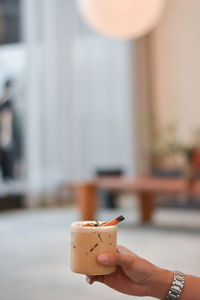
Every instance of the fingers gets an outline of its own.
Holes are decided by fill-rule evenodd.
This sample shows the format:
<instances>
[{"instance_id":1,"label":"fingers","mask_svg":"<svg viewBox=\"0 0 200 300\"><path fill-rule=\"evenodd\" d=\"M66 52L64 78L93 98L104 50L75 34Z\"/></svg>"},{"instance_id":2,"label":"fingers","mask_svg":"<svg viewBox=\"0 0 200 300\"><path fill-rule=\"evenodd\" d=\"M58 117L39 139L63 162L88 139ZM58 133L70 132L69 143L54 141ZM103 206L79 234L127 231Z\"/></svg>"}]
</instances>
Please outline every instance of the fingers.
<instances>
[{"instance_id":1,"label":"fingers","mask_svg":"<svg viewBox=\"0 0 200 300\"><path fill-rule=\"evenodd\" d=\"M95 280L94 276L91 276L87 275L86 278L87 283L91 285L93 284Z\"/></svg>"},{"instance_id":2,"label":"fingers","mask_svg":"<svg viewBox=\"0 0 200 300\"><path fill-rule=\"evenodd\" d=\"M124 254L118 253L112 252L114 253L108 253L99 255L97 259L100 264L108 266L120 265L120 266L125 268L129 268L133 267L134 264L137 257L133 255L128 253L129 254Z\"/></svg>"},{"instance_id":3,"label":"fingers","mask_svg":"<svg viewBox=\"0 0 200 300\"><path fill-rule=\"evenodd\" d=\"M107 266L113 266L117 265L127 269L132 269L134 266L136 260L139 257L126 248L122 246L118 246L116 252L102 254L97 257L97 261L101 264ZM91 285L96 281L104 283L105 279L105 276L102 275L96 276L87 275L86 279L89 284Z\"/></svg>"},{"instance_id":4,"label":"fingers","mask_svg":"<svg viewBox=\"0 0 200 300\"><path fill-rule=\"evenodd\" d=\"M137 255L128 249L120 245L118 245L117 248L117 252L123 254L127 255L128 254L133 255L131 256L139 257Z\"/></svg>"},{"instance_id":5,"label":"fingers","mask_svg":"<svg viewBox=\"0 0 200 300\"><path fill-rule=\"evenodd\" d=\"M87 283L91 285L96 281L103 283L104 281L104 275L93 276L87 275L86 278Z\"/></svg>"}]
</instances>

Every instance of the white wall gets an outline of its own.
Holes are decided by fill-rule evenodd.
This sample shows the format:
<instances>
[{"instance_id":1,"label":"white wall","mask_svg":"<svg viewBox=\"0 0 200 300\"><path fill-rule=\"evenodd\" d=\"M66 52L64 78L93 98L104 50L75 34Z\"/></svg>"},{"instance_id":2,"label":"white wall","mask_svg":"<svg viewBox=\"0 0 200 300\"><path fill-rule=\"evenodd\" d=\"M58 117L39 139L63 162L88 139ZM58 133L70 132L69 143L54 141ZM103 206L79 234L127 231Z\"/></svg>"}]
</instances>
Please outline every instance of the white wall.
<instances>
[{"instance_id":1,"label":"white wall","mask_svg":"<svg viewBox=\"0 0 200 300\"><path fill-rule=\"evenodd\" d=\"M27 157L28 175L30 186L35 190L39 190L43 186L52 187L61 180L70 181L90 178L96 167L121 167L129 174L133 174L135 170L134 151L134 115L133 106L134 97L132 71L134 64L134 47L129 43L111 40L97 35L86 28L78 17L74 4L71 0L62 0L58 1L50 0L24 0L25 24L26 31L25 35L28 46L28 68L29 72L28 81L27 124ZM40 15L38 15L38 4L40 8Z\"/></svg>"},{"instance_id":2,"label":"white wall","mask_svg":"<svg viewBox=\"0 0 200 300\"><path fill-rule=\"evenodd\" d=\"M133 114L131 110L132 106L131 73L130 69L131 65L131 46L127 43L109 40L101 37L90 37L86 38L77 39L74 44L74 75L73 79L74 95L74 99L77 111L78 128L79 134L78 141L79 163L77 173L81 174L85 177L89 177L97 167L122 167L127 174L132 174L133 170L132 144L133 140L132 134L133 134L131 118Z\"/></svg>"}]
</instances>

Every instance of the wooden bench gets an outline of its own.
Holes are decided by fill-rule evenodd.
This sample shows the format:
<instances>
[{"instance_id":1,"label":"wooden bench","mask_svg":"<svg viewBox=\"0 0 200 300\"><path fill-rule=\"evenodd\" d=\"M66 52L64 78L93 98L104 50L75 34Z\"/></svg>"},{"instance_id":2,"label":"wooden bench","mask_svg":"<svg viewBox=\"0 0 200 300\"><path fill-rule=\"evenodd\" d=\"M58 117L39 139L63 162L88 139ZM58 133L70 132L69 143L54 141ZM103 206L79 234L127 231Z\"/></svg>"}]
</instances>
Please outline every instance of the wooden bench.
<instances>
[{"instance_id":1,"label":"wooden bench","mask_svg":"<svg viewBox=\"0 0 200 300\"><path fill-rule=\"evenodd\" d=\"M152 221L154 210L155 212L155 197L161 195L173 195L196 196L200 196L200 181L197 181L192 184L183 179L166 179L154 177L141 177L137 178L115 177L117 178L109 177L100 178L86 182L80 182L75 185L75 192L76 202L80 215L80 220L92 220L96 217L98 209L98 190L103 189L111 191L118 193L132 193L137 194L140 202L140 217L142 223L148 223Z\"/></svg>"}]
</instances>

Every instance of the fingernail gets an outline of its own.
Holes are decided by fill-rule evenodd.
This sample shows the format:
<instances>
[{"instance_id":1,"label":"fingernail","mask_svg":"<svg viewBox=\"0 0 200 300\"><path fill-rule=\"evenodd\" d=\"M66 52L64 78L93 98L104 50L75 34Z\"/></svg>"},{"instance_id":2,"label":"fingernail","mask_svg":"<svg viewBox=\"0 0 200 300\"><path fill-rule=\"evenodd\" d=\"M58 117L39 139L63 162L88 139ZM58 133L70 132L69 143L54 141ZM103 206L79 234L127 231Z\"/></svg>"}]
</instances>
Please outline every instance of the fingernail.
<instances>
[{"instance_id":1,"label":"fingernail","mask_svg":"<svg viewBox=\"0 0 200 300\"><path fill-rule=\"evenodd\" d=\"M98 261L103 264L105 264L109 263L109 257L107 255L103 254L102 254L98 256Z\"/></svg>"},{"instance_id":2,"label":"fingernail","mask_svg":"<svg viewBox=\"0 0 200 300\"><path fill-rule=\"evenodd\" d=\"M88 284L92 285L90 284L93 284L94 281L91 277L87 276L86 277L86 282L87 280Z\"/></svg>"}]
</instances>

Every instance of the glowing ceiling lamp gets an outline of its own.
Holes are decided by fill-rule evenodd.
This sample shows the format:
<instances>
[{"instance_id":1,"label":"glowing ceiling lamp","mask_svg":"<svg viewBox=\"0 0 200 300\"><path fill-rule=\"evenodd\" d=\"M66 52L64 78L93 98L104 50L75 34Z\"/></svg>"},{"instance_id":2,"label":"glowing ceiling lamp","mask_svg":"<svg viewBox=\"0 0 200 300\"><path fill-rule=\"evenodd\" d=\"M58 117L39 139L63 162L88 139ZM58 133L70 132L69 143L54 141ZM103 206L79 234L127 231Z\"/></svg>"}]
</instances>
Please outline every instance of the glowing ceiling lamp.
<instances>
[{"instance_id":1,"label":"glowing ceiling lamp","mask_svg":"<svg viewBox=\"0 0 200 300\"><path fill-rule=\"evenodd\" d=\"M145 34L151 30L156 26L160 19L164 10L165 0L77 0L78 2L81 14L86 22L90 26L100 33L108 36L117 38L126 39L130 39L139 37Z\"/></svg>"}]
</instances>

